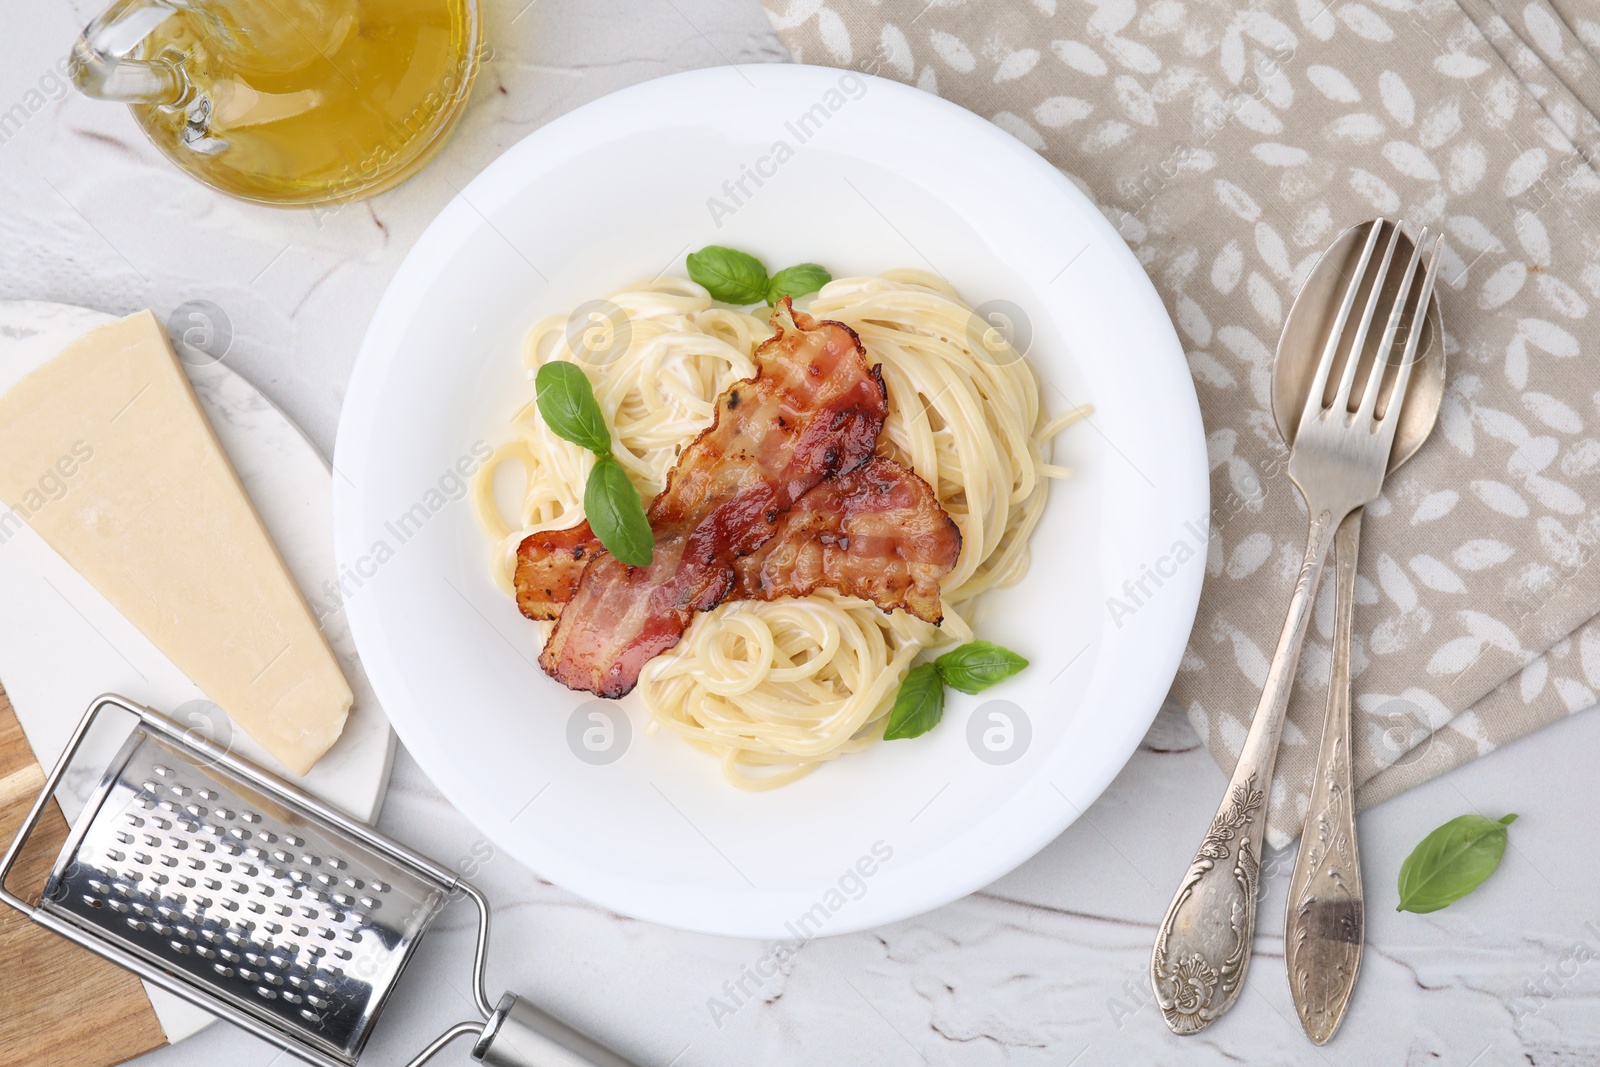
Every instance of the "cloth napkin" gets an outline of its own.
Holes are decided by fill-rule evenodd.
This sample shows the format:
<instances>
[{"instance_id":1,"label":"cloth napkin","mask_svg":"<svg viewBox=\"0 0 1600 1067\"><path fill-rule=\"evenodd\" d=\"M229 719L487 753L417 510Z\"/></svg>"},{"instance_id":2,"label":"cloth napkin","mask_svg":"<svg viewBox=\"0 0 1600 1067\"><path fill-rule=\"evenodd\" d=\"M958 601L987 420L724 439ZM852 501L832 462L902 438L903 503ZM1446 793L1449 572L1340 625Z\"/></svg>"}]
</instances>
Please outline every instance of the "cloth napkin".
<instances>
[{"instance_id":1,"label":"cloth napkin","mask_svg":"<svg viewBox=\"0 0 1600 1067\"><path fill-rule=\"evenodd\" d=\"M1225 771L1235 765L1279 632L1305 542L1306 508L1286 474L1269 404L1270 366L1287 309L1318 255L1342 229L1379 214L1444 231L1441 289L1449 388L1433 437L1366 510L1354 615L1355 761L1361 807L1372 805L1596 702L1600 679L1600 397L1600 180L1593 163L1600 151L1600 10L1587 0L1278 0L1241 4L1201 0L765 0L770 18L797 61L868 70L942 95L989 119L1036 149L1075 180L1118 227L1156 284L1184 343L1207 427L1213 508L1206 581L1195 628L1172 694ZM1329 677L1333 609L1330 581L1317 602L1270 796L1269 843L1282 848L1301 832Z\"/></svg>"}]
</instances>

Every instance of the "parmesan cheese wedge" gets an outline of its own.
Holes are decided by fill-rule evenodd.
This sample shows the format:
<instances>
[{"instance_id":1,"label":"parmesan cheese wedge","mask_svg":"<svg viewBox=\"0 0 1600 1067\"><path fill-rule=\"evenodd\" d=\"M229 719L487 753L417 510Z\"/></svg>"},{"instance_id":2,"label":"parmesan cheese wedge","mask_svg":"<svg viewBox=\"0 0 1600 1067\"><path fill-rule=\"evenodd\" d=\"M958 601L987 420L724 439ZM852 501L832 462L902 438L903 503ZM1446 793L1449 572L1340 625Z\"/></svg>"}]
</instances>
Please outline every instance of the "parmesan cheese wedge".
<instances>
[{"instance_id":1,"label":"parmesan cheese wedge","mask_svg":"<svg viewBox=\"0 0 1600 1067\"><path fill-rule=\"evenodd\" d=\"M244 730L295 775L304 775L341 735L353 695L323 635L206 419L159 323L147 310L97 329L80 338L0 397L0 496L14 514L0 513L0 523L26 522Z\"/></svg>"}]
</instances>

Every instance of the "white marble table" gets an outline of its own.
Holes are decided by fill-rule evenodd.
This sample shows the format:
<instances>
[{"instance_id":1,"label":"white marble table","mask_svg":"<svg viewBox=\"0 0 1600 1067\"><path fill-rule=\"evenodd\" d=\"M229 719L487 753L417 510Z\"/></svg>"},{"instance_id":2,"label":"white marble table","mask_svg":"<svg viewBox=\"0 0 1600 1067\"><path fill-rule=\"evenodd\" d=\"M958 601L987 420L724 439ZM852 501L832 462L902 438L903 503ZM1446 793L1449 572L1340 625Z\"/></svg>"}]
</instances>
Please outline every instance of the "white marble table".
<instances>
[{"instance_id":1,"label":"white marble table","mask_svg":"<svg viewBox=\"0 0 1600 1067\"><path fill-rule=\"evenodd\" d=\"M1245 995L1229 1017L1195 1039L1170 1036L1150 1000L1145 974L1153 929L1225 782L1183 720L1164 713L1141 750L1087 815L1024 867L965 901L877 931L813 941L719 1028L707 1005L767 951L758 943L685 934L606 913L546 883L487 845L400 753L382 828L471 873L497 909L491 986L522 991L649 1065L1066 1065L1181 1064L1477 1065L1600 1064L1600 852L1594 844L1600 716L1581 714L1369 813L1361 821L1371 911L1365 968L1343 1033L1320 1051L1301 1038L1282 971L1282 907L1290 857L1269 857L1262 925ZM460 132L428 171L397 191L327 216L232 203L189 182L158 158L121 109L62 94L52 67L99 0L52 0L9 15L0 42L0 112L22 103L0 127L0 298L58 300L120 312L206 297L225 308L237 336L228 361L281 405L330 453L344 387L369 313L409 244L462 183L527 131L582 102L635 81L693 66L786 59L754 0L488 0L487 29L496 50ZM1425 831L1472 809L1521 813L1503 869L1471 899L1430 917L1392 911L1398 863ZM448 913L430 937L387 1012L368 1062L397 1064L448 1023L471 1014L464 976L471 948L467 914ZM142 1059L150 1067L261 1067L290 1060L224 1026ZM469 1063L461 1046L437 1062Z\"/></svg>"}]
</instances>

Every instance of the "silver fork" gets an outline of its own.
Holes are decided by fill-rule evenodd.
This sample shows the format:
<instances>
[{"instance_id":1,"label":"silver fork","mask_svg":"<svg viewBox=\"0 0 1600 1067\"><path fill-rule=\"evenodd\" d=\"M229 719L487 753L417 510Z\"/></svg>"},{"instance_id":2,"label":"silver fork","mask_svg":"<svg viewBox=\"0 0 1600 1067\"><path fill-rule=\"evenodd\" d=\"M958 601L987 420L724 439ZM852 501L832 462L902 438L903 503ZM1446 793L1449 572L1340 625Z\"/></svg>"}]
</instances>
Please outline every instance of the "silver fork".
<instances>
[{"instance_id":1,"label":"silver fork","mask_svg":"<svg viewBox=\"0 0 1600 1067\"><path fill-rule=\"evenodd\" d=\"M1153 988L1168 1027L1177 1034L1197 1033L1230 1008L1238 997L1251 955L1257 907L1260 853L1267 817L1266 802L1294 675L1325 558L1339 524L1352 511L1372 501L1380 491L1421 335L1420 323L1407 332L1403 354L1383 417L1375 418L1377 400L1428 239L1426 227L1419 236L1361 392L1353 393L1357 371L1398 243L1399 226L1385 248L1358 323L1349 322L1384 227L1375 223L1347 286L1315 374L1291 450L1288 472L1306 501L1310 519L1306 549L1284 624L1254 717L1222 803L1159 928L1150 963ZM1420 299L1413 305L1426 314L1436 277L1438 240L1422 276ZM1347 358L1330 403L1323 401L1337 356L1350 329Z\"/></svg>"}]
</instances>

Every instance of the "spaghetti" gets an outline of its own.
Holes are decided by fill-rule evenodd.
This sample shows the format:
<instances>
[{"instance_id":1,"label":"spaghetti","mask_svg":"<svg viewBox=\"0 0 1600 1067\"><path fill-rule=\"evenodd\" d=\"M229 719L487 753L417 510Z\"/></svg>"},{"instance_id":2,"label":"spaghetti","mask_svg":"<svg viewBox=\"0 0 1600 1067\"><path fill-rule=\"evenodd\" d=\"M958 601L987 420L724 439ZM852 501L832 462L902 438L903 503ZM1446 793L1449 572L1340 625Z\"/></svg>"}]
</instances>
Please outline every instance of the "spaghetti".
<instances>
[{"instance_id":1,"label":"spaghetti","mask_svg":"<svg viewBox=\"0 0 1600 1067\"><path fill-rule=\"evenodd\" d=\"M728 781L747 789L773 788L807 774L820 764L876 742L901 680L922 650L971 639L970 605L984 590L1016 583L1029 567L1028 540L1045 507L1048 480L1070 473L1045 458L1052 437L1084 413L1078 408L1052 419L1043 416L1035 376L1027 362L940 279L919 271L831 281L805 303L811 316L843 322L858 333L871 361L880 364L890 403L878 450L926 480L962 534L960 559L942 584L942 627L825 589L803 598L725 603L695 620L677 646L645 666L638 689L655 729L664 727L720 759ZM662 279L591 305L592 321L555 317L534 325L522 353L529 375L549 359L571 360L584 367L612 431L614 453L646 500L660 492L681 448L710 423L723 388L754 373L751 354L773 331L763 318L715 305L703 288L685 279ZM474 479L473 500L480 523L493 540L494 579L511 594L518 546L530 532L571 527L583 519L583 492L594 454L553 434L531 401L513 416L514 439L499 446ZM522 469L524 490L513 522L496 503L496 478L507 463Z\"/></svg>"}]
</instances>

